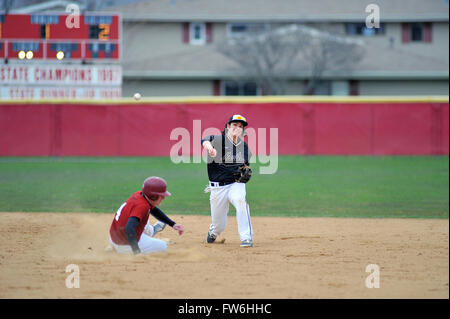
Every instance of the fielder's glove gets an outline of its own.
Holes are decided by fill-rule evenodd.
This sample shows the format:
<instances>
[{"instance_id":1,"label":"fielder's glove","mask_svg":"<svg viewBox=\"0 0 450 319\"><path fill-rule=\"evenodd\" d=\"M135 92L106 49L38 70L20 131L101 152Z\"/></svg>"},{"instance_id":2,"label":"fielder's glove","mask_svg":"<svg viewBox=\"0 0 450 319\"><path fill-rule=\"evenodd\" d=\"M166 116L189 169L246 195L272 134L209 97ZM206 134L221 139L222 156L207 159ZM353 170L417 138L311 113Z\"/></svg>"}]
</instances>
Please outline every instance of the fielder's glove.
<instances>
[{"instance_id":1,"label":"fielder's glove","mask_svg":"<svg viewBox=\"0 0 450 319\"><path fill-rule=\"evenodd\" d=\"M238 170L234 175L236 182L245 183L247 183L250 179L252 175L252 171L250 167L249 166L244 164L238 168Z\"/></svg>"}]
</instances>

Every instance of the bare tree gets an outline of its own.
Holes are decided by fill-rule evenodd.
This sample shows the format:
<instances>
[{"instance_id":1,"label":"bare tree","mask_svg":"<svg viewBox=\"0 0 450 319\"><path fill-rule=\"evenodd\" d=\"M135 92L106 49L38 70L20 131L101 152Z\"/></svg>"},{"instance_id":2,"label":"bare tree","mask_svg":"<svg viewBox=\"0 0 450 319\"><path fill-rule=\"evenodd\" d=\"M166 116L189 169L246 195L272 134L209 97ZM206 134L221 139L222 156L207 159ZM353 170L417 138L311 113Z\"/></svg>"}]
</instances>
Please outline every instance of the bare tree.
<instances>
[{"instance_id":1,"label":"bare tree","mask_svg":"<svg viewBox=\"0 0 450 319\"><path fill-rule=\"evenodd\" d=\"M303 26L301 26L301 32L310 38L310 45L301 49L299 55L303 63L308 63L307 67L303 69L308 80L303 90L303 94L311 94L322 79L325 72L337 74L339 72L348 74L353 68L362 59L365 49L363 41L354 40L339 34L335 34Z\"/></svg>"},{"instance_id":2,"label":"bare tree","mask_svg":"<svg viewBox=\"0 0 450 319\"><path fill-rule=\"evenodd\" d=\"M314 89L323 77L325 72L333 72L349 70L361 59L363 52L363 47L362 43L345 37L302 25L293 24L272 30L255 33L250 33L238 38L227 40L217 46L218 51L235 62L248 78L257 83L265 95L285 95L287 83L294 77L302 76L308 79L303 94L309 94Z\"/></svg>"}]
</instances>

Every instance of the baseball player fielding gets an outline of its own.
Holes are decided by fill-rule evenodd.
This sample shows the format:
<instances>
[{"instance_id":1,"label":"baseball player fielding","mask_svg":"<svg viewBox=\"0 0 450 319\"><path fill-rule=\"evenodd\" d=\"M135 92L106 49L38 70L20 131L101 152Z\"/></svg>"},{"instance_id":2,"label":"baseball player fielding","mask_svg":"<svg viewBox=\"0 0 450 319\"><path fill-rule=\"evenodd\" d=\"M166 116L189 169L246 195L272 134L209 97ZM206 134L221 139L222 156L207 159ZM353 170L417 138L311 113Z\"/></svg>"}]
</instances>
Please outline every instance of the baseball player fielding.
<instances>
[{"instance_id":1,"label":"baseball player fielding","mask_svg":"<svg viewBox=\"0 0 450 319\"><path fill-rule=\"evenodd\" d=\"M225 127L221 135L210 135L201 140L202 145L208 152L208 159L207 170L209 181L205 191L210 193L211 223L206 238L206 243L214 243L219 235L225 230L227 223L227 218L230 202L236 209L236 214L241 247L253 247L253 231L250 219L250 209L246 199L246 184L250 179L252 173L249 164L251 153L247 144L242 138L244 134L244 129L248 124L246 118L240 114L235 114L226 122Z\"/></svg>"}]
</instances>

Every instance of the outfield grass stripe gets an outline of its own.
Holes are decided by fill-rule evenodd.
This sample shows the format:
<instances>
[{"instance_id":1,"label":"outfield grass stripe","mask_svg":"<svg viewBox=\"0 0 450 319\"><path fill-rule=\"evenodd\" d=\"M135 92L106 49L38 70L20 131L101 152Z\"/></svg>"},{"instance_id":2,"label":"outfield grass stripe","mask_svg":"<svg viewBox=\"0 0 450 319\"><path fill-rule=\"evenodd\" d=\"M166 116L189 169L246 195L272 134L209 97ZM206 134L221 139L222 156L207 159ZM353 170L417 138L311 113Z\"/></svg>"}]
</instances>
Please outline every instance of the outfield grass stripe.
<instances>
[{"instance_id":1,"label":"outfield grass stripe","mask_svg":"<svg viewBox=\"0 0 450 319\"><path fill-rule=\"evenodd\" d=\"M247 186L247 198L253 216L341 217L448 218L449 206L449 156L381 156L377 157L357 156L280 156L276 173L272 175L259 174L259 168L268 164L252 164L254 174ZM0 211L9 212L23 211L28 212L94 212L113 213L132 192L140 188L144 179L152 175L164 177L169 185L169 190L173 195L164 201L161 208L169 214L187 214L209 215L209 195L202 192L208 181L205 163L173 164L169 157L0 157ZM232 207L229 215L235 215Z\"/></svg>"}]
</instances>

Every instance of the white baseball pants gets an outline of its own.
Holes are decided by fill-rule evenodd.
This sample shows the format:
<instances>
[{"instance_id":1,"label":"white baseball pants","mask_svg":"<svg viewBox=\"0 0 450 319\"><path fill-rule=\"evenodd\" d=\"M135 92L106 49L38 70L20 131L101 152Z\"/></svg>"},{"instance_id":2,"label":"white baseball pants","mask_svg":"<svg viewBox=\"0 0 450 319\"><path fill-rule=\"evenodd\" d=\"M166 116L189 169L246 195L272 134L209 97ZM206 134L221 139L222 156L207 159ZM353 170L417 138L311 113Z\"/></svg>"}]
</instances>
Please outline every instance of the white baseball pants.
<instances>
[{"instance_id":1,"label":"white baseball pants","mask_svg":"<svg viewBox=\"0 0 450 319\"><path fill-rule=\"evenodd\" d=\"M152 238L153 234L154 236L153 226L147 223L141 236L138 242L138 246L142 253L149 253L162 252L167 250L167 243L164 241L156 238ZM117 252L121 254L127 254L132 253L131 245L118 245L113 242L110 237L110 243L115 250Z\"/></svg>"},{"instance_id":2,"label":"white baseball pants","mask_svg":"<svg viewBox=\"0 0 450 319\"><path fill-rule=\"evenodd\" d=\"M250 218L250 210L246 200L246 187L245 183L238 183L236 182L231 184L223 186L209 186L208 189L211 192L210 197L211 217L210 232L215 235L220 235L225 230L227 223L227 217L229 209L229 202L236 208L236 215L240 240L253 240L253 233Z\"/></svg>"}]
</instances>

